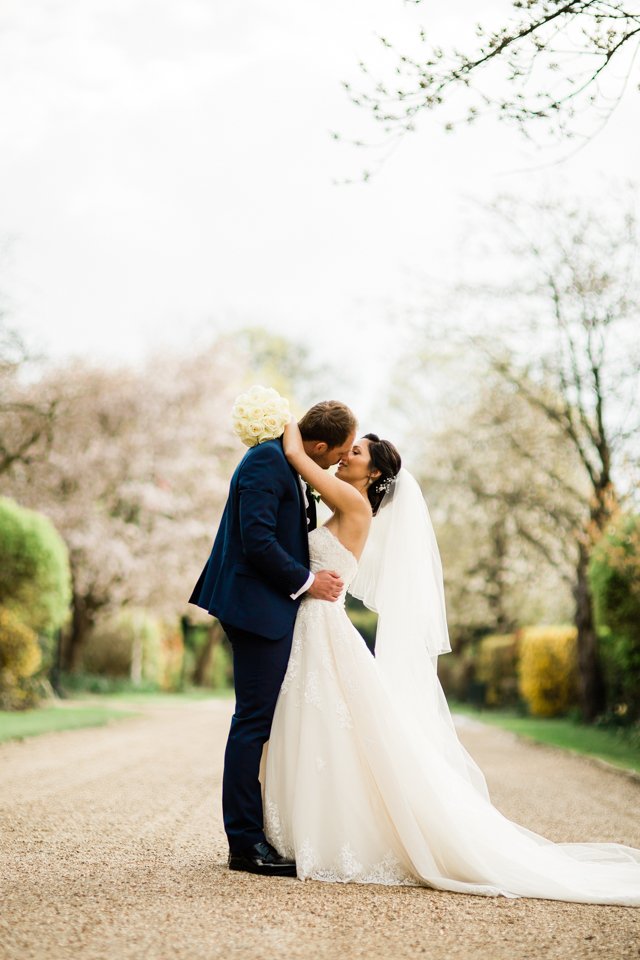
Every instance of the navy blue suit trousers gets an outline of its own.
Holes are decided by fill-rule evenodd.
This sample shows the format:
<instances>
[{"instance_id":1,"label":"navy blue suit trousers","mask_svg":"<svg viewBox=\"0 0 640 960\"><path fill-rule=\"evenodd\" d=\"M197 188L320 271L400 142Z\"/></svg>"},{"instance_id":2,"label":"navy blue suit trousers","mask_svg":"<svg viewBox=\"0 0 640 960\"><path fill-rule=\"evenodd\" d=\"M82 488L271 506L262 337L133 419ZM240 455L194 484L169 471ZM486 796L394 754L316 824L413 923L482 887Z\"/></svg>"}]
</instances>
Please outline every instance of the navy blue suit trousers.
<instances>
[{"instance_id":1,"label":"navy blue suit trousers","mask_svg":"<svg viewBox=\"0 0 640 960\"><path fill-rule=\"evenodd\" d=\"M315 528L315 505L312 499L306 512L299 478L285 458L281 441L274 439L249 450L234 473L225 510L209 557L189 600L218 617L232 645L236 704L226 748L223 781L223 818L231 852L240 852L265 838L259 770L263 746L269 738L274 711L290 654L295 618L300 601L291 599L309 577L308 530Z\"/></svg>"}]
</instances>

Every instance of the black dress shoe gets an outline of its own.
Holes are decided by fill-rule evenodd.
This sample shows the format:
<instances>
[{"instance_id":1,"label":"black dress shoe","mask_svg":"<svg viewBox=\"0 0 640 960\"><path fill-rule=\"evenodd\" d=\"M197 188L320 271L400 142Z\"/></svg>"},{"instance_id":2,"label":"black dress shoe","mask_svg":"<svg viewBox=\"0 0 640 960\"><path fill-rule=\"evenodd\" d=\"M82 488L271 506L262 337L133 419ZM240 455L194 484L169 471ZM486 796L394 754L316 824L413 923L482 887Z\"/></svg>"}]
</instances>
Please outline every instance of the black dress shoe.
<instances>
[{"instance_id":1,"label":"black dress shoe","mask_svg":"<svg viewBox=\"0 0 640 960\"><path fill-rule=\"evenodd\" d=\"M297 877L295 861L282 857L267 841L261 841L239 852L230 852L228 862L229 869L248 872L268 876L278 876Z\"/></svg>"}]
</instances>

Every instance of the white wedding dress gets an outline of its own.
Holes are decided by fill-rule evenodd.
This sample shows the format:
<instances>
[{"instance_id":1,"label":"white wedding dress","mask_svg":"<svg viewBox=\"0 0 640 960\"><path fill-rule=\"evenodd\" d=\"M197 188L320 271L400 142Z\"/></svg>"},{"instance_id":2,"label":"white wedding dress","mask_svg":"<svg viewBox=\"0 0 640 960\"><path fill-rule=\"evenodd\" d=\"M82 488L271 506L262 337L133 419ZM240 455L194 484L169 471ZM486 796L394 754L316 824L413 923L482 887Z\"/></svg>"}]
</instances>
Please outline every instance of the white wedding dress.
<instances>
[{"instance_id":1,"label":"white wedding dress","mask_svg":"<svg viewBox=\"0 0 640 960\"><path fill-rule=\"evenodd\" d=\"M340 882L419 885L469 894L533 897L567 901L640 906L640 850L614 843L555 843L507 819L491 803L482 774L456 736L432 660L424 658L431 672L426 699L438 699L429 728L413 722L415 714L398 703L383 671L346 615L343 597L335 603L304 597L296 620L291 657L275 711L270 740L264 749L262 774L266 836L281 854L296 858L298 878ZM357 573L357 560L326 527L318 527L309 537L312 570L336 569L347 586Z\"/></svg>"}]
</instances>

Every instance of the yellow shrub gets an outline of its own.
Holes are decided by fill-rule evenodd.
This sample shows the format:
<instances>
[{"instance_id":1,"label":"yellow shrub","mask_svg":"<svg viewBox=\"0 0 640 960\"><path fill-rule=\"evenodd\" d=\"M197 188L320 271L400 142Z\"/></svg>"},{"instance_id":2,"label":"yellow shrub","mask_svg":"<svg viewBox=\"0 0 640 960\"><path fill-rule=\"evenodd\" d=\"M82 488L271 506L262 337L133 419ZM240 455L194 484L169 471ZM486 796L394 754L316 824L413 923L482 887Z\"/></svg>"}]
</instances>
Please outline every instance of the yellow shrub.
<instances>
[{"instance_id":1,"label":"yellow shrub","mask_svg":"<svg viewBox=\"0 0 640 960\"><path fill-rule=\"evenodd\" d=\"M19 618L10 610L0 608L0 706L6 709L11 709L27 705L33 697L26 682L40 668L42 657L40 646L35 632L21 622Z\"/></svg>"},{"instance_id":2,"label":"yellow shrub","mask_svg":"<svg viewBox=\"0 0 640 960\"><path fill-rule=\"evenodd\" d=\"M520 632L520 655L518 668L520 692L527 703L532 715L549 717L561 714L577 702L577 671L576 628L571 626L542 626L526 628Z\"/></svg>"},{"instance_id":3,"label":"yellow shrub","mask_svg":"<svg viewBox=\"0 0 640 960\"><path fill-rule=\"evenodd\" d=\"M506 634L504 635L490 635L483 638L478 645L475 657L475 679L486 685L485 694L485 703L490 706L504 706L517 702L517 666L518 646L516 634Z\"/></svg>"}]
</instances>

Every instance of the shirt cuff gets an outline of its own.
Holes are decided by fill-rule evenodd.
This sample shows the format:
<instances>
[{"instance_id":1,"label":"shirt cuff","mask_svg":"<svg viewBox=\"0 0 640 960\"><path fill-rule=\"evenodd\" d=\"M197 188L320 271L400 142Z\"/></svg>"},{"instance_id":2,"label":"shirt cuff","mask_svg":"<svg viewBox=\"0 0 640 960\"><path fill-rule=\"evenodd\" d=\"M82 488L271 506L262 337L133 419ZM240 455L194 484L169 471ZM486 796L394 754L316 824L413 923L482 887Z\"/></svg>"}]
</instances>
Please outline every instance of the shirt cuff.
<instances>
[{"instance_id":1,"label":"shirt cuff","mask_svg":"<svg viewBox=\"0 0 640 960\"><path fill-rule=\"evenodd\" d=\"M310 588L316 578L313 572L310 572L309 576L301 588L295 593L290 595L291 599L296 599Z\"/></svg>"}]
</instances>

